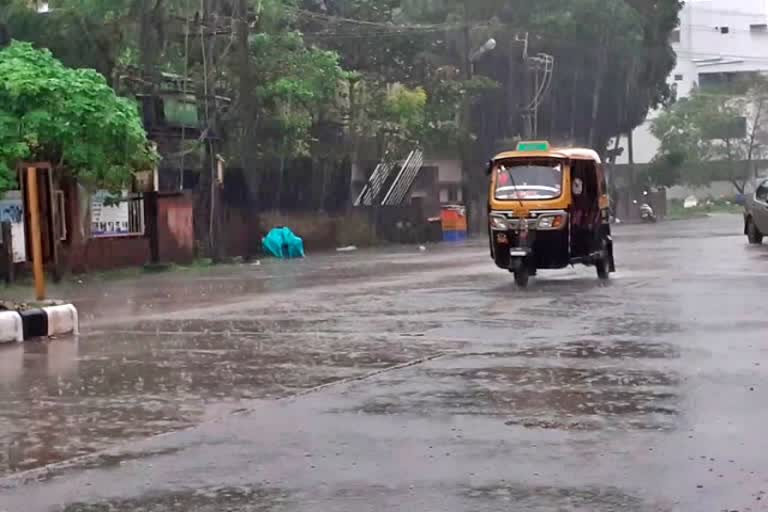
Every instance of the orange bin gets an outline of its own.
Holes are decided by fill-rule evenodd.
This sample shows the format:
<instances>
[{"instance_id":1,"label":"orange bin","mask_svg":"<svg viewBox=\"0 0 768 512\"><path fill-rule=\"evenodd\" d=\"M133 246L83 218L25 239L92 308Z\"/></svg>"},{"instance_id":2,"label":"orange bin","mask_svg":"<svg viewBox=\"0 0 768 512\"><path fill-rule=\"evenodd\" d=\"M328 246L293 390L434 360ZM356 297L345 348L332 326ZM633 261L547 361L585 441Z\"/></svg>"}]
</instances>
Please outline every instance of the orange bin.
<instances>
[{"instance_id":1,"label":"orange bin","mask_svg":"<svg viewBox=\"0 0 768 512\"><path fill-rule=\"evenodd\" d=\"M441 213L441 223L445 241L454 241L466 239L467 226L466 212L464 206L443 206Z\"/></svg>"}]
</instances>

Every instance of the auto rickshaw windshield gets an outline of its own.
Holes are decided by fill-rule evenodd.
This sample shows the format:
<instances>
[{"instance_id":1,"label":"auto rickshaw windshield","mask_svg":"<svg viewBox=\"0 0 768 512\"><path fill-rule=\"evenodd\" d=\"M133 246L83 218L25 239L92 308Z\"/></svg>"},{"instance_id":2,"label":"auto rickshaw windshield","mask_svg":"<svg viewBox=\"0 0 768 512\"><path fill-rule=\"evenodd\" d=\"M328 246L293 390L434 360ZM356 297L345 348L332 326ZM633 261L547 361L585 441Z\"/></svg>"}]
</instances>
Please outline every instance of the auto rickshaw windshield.
<instances>
[{"instance_id":1,"label":"auto rickshaw windshield","mask_svg":"<svg viewBox=\"0 0 768 512\"><path fill-rule=\"evenodd\" d=\"M563 174L562 164L558 161L552 160L529 160L525 161L511 161L503 162L497 167L496 174L495 199L500 200L546 200L559 198L562 192Z\"/></svg>"}]
</instances>

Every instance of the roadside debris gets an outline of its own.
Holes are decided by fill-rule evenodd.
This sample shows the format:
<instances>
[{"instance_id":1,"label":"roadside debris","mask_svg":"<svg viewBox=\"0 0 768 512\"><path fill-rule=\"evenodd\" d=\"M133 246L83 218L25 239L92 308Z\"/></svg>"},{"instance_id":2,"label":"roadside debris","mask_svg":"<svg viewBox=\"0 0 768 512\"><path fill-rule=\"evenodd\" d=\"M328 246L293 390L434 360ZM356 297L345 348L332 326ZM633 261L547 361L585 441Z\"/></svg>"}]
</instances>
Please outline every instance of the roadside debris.
<instances>
[{"instance_id":1,"label":"roadside debris","mask_svg":"<svg viewBox=\"0 0 768 512\"><path fill-rule=\"evenodd\" d=\"M336 251L341 253L346 252L353 252L358 250L357 246L351 245L350 246L340 247L335 250L338 250Z\"/></svg>"}]
</instances>

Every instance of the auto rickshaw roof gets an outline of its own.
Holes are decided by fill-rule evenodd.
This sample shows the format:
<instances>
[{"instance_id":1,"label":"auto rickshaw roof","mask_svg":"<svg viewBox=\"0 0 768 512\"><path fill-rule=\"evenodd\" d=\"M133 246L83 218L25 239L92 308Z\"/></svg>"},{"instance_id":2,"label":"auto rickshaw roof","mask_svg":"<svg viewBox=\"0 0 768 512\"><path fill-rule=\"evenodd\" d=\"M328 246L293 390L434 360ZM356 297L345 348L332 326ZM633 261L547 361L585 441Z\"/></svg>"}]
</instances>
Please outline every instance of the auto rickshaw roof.
<instances>
[{"instance_id":1,"label":"auto rickshaw roof","mask_svg":"<svg viewBox=\"0 0 768 512\"><path fill-rule=\"evenodd\" d=\"M516 150L512 151L503 152L495 156L493 160L495 161L519 158L549 158L593 161L599 164L601 160L597 152L591 149L585 148L556 148L550 147L549 143L544 141L535 141L531 142L520 142Z\"/></svg>"}]
</instances>

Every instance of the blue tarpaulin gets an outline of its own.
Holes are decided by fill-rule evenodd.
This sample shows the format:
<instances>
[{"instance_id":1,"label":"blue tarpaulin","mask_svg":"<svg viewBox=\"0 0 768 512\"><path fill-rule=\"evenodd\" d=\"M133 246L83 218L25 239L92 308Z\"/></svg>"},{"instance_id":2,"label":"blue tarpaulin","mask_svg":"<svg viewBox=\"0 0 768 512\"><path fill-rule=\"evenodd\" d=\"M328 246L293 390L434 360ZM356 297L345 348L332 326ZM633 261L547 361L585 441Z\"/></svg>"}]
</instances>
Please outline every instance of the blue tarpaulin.
<instances>
[{"instance_id":1,"label":"blue tarpaulin","mask_svg":"<svg viewBox=\"0 0 768 512\"><path fill-rule=\"evenodd\" d=\"M273 228L262 241L263 249L266 254L274 257L283 259L302 258L305 256L303 240L286 227Z\"/></svg>"}]
</instances>

